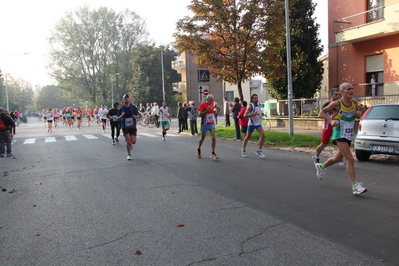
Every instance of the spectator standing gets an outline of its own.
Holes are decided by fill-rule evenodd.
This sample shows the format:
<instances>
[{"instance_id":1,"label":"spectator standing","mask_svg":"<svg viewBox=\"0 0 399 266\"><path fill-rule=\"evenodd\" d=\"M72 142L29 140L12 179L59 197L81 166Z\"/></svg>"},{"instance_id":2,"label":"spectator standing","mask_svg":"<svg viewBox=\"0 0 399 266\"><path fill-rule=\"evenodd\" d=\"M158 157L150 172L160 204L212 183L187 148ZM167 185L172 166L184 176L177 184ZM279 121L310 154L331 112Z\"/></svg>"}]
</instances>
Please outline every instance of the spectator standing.
<instances>
[{"instance_id":1,"label":"spectator standing","mask_svg":"<svg viewBox=\"0 0 399 266\"><path fill-rule=\"evenodd\" d=\"M157 102L154 102L153 109L152 107L152 112L155 118L156 122L156 127L159 128L159 105L158 107Z\"/></svg>"},{"instance_id":2,"label":"spectator standing","mask_svg":"<svg viewBox=\"0 0 399 266\"><path fill-rule=\"evenodd\" d=\"M197 124L197 108L194 101L190 101L187 109L189 113L189 119L190 123L191 135L190 137L195 137L193 136L198 135Z\"/></svg>"},{"instance_id":3,"label":"spectator standing","mask_svg":"<svg viewBox=\"0 0 399 266\"><path fill-rule=\"evenodd\" d=\"M220 113L220 109L217 103L218 102L214 102L214 113L215 123L217 126L218 122L218 114Z\"/></svg>"},{"instance_id":4,"label":"spectator standing","mask_svg":"<svg viewBox=\"0 0 399 266\"><path fill-rule=\"evenodd\" d=\"M0 124L3 125L4 123L4 126L0 128L0 157L4 157L5 156L5 152L7 153L7 157L11 157L15 155L12 154L11 145L11 130L14 126L15 128L15 123L13 119L7 114L5 109L0 107L0 120L1 118ZM5 150L5 146L6 144L6 148Z\"/></svg>"},{"instance_id":5,"label":"spectator standing","mask_svg":"<svg viewBox=\"0 0 399 266\"><path fill-rule=\"evenodd\" d=\"M372 91L372 96L376 96L377 91L377 87L376 82L377 84L377 79L375 75L376 74L372 74L372 77L370 83L372 84L371 86L372 90L371 93Z\"/></svg>"},{"instance_id":6,"label":"spectator standing","mask_svg":"<svg viewBox=\"0 0 399 266\"><path fill-rule=\"evenodd\" d=\"M188 109L189 105L186 103L183 104L184 111L185 109L184 123L183 127L185 131L188 131L188 119L189 113L188 115L189 110Z\"/></svg>"},{"instance_id":7,"label":"spectator standing","mask_svg":"<svg viewBox=\"0 0 399 266\"><path fill-rule=\"evenodd\" d=\"M225 118L225 126L228 127L230 126L230 103L228 102L226 97L224 97L223 102L224 100L223 105L223 110Z\"/></svg>"},{"instance_id":8,"label":"spectator standing","mask_svg":"<svg viewBox=\"0 0 399 266\"><path fill-rule=\"evenodd\" d=\"M239 123L238 114L239 114L241 109L241 105L239 102L239 98L237 97L234 98L234 103L233 107L231 111L233 113L233 117L235 126L236 137L233 139L236 140L241 138L240 133L240 127Z\"/></svg>"},{"instance_id":9,"label":"spectator standing","mask_svg":"<svg viewBox=\"0 0 399 266\"><path fill-rule=\"evenodd\" d=\"M17 123L16 120L17 122L17 118L12 111L11 113L10 111L10 115L9 113L10 117L15 121L13 122ZM15 130L16 128L15 123L14 125L11 130L11 134L15 135L16 134Z\"/></svg>"},{"instance_id":10,"label":"spectator standing","mask_svg":"<svg viewBox=\"0 0 399 266\"><path fill-rule=\"evenodd\" d=\"M186 116L186 112L184 107L183 107L181 102L178 102L178 106L177 115L179 129L178 133L181 133L184 129L184 121Z\"/></svg>"}]
</instances>

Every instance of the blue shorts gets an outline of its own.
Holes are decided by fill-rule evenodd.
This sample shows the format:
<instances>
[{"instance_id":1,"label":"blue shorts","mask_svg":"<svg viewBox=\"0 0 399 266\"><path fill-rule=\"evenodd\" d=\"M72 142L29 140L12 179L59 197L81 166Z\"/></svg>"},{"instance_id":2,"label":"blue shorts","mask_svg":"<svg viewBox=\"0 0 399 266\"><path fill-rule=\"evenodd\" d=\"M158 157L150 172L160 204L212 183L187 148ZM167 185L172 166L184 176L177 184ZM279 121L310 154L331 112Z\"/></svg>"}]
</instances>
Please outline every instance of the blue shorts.
<instances>
[{"instance_id":1,"label":"blue shorts","mask_svg":"<svg viewBox=\"0 0 399 266\"><path fill-rule=\"evenodd\" d=\"M215 124L212 124L208 125L201 125L201 129L200 129L202 133L206 133L211 130L214 129L215 129Z\"/></svg>"},{"instance_id":2,"label":"blue shorts","mask_svg":"<svg viewBox=\"0 0 399 266\"><path fill-rule=\"evenodd\" d=\"M253 132L256 128L259 128L263 126L261 125L255 125L257 126L253 125L248 125L247 131L249 132Z\"/></svg>"}]
</instances>

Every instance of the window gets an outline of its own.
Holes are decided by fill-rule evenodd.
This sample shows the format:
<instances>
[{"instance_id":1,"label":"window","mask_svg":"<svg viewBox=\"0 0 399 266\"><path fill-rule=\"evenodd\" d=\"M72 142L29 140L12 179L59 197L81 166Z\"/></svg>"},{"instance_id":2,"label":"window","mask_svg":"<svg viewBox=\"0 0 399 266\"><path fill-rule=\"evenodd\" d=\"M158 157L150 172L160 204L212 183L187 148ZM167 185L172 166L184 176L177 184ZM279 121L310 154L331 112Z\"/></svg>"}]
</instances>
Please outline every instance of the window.
<instances>
[{"instance_id":1,"label":"window","mask_svg":"<svg viewBox=\"0 0 399 266\"><path fill-rule=\"evenodd\" d=\"M366 59L366 79L365 83L367 83L366 96L378 96L383 95L383 82L384 78L383 77L384 55L382 54L376 54L378 55L367 56ZM373 83L378 83L374 85Z\"/></svg>"},{"instance_id":2,"label":"window","mask_svg":"<svg viewBox=\"0 0 399 266\"><path fill-rule=\"evenodd\" d=\"M234 91L226 91L225 94L226 99L227 97L227 101L232 102L234 102Z\"/></svg>"},{"instance_id":3,"label":"window","mask_svg":"<svg viewBox=\"0 0 399 266\"><path fill-rule=\"evenodd\" d=\"M384 19L384 0L367 0L367 10L371 10L367 13L367 21L368 23Z\"/></svg>"}]
</instances>

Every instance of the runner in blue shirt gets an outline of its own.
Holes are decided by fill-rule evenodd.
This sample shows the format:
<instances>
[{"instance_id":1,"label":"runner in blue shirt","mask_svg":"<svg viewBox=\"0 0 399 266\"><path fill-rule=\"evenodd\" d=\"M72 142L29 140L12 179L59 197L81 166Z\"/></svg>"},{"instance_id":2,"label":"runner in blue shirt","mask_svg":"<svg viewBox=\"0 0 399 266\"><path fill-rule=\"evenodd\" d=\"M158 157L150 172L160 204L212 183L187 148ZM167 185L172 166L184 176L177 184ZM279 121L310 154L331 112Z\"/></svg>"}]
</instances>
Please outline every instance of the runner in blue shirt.
<instances>
[{"instance_id":1,"label":"runner in blue shirt","mask_svg":"<svg viewBox=\"0 0 399 266\"><path fill-rule=\"evenodd\" d=\"M131 151L133 147L133 144L135 144L137 139L137 134L136 119L140 117L137 107L133 104L132 104L128 94L123 96L123 104L118 110L116 121L121 121L121 125L124 137L125 136L127 152L128 153L127 160L131 160L132 159L131 155Z\"/></svg>"}]
</instances>

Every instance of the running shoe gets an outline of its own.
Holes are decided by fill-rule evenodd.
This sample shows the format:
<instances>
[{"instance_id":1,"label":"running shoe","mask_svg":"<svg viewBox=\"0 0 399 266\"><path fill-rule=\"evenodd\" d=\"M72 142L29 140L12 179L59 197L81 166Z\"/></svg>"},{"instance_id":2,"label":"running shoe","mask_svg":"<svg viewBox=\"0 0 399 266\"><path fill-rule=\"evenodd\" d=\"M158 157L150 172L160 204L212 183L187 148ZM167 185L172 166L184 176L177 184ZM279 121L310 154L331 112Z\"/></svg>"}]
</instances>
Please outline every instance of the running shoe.
<instances>
[{"instance_id":1,"label":"running shoe","mask_svg":"<svg viewBox=\"0 0 399 266\"><path fill-rule=\"evenodd\" d=\"M320 181L321 180L322 180L326 172L326 169L321 169L321 165L323 164L319 163L316 163L315 165L316 171L317 169L316 175Z\"/></svg>"},{"instance_id":2,"label":"running shoe","mask_svg":"<svg viewBox=\"0 0 399 266\"><path fill-rule=\"evenodd\" d=\"M165 137L163 137L163 142L165 139Z\"/></svg>"},{"instance_id":3,"label":"running shoe","mask_svg":"<svg viewBox=\"0 0 399 266\"><path fill-rule=\"evenodd\" d=\"M345 166L346 164L347 163L343 160L342 160L336 164L339 164L337 165Z\"/></svg>"},{"instance_id":4,"label":"running shoe","mask_svg":"<svg viewBox=\"0 0 399 266\"><path fill-rule=\"evenodd\" d=\"M4 157L4 153L0 153L0 157Z\"/></svg>"},{"instance_id":5,"label":"running shoe","mask_svg":"<svg viewBox=\"0 0 399 266\"><path fill-rule=\"evenodd\" d=\"M215 159L213 160L219 159L217 155L215 153L211 153L210 156L210 158Z\"/></svg>"},{"instance_id":6,"label":"running shoe","mask_svg":"<svg viewBox=\"0 0 399 266\"><path fill-rule=\"evenodd\" d=\"M119 141L117 137L115 140L117 145L118 144L119 146Z\"/></svg>"},{"instance_id":7,"label":"running shoe","mask_svg":"<svg viewBox=\"0 0 399 266\"><path fill-rule=\"evenodd\" d=\"M102 133L105 133L104 129Z\"/></svg>"},{"instance_id":8,"label":"running shoe","mask_svg":"<svg viewBox=\"0 0 399 266\"><path fill-rule=\"evenodd\" d=\"M353 191L353 194L356 195L361 194L367 192L367 188L363 187L361 182L356 184L352 187Z\"/></svg>"},{"instance_id":9,"label":"running shoe","mask_svg":"<svg viewBox=\"0 0 399 266\"><path fill-rule=\"evenodd\" d=\"M130 154L127 155L127 160L131 160L132 159Z\"/></svg>"},{"instance_id":10,"label":"running shoe","mask_svg":"<svg viewBox=\"0 0 399 266\"><path fill-rule=\"evenodd\" d=\"M247 157L246 152L246 150L242 149L241 148L241 153L242 157L246 158Z\"/></svg>"},{"instance_id":11,"label":"running shoe","mask_svg":"<svg viewBox=\"0 0 399 266\"><path fill-rule=\"evenodd\" d=\"M11 157L15 156L11 153L7 154L7 157Z\"/></svg>"},{"instance_id":12,"label":"running shoe","mask_svg":"<svg viewBox=\"0 0 399 266\"><path fill-rule=\"evenodd\" d=\"M198 158L202 158L201 153L201 151L198 147L197 152L197 156Z\"/></svg>"},{"instance_id":13,"label":"running shoe","mask_svg":"<svg viewBox=\"0 0 399 266\"><path fill-rule=\"evenodd\" d=\"M115 145L115 140L112 140L112 145Z\"/></svg>"},{"instance_id":14,"label":"running shoe","mask_svg":"<svg viewBox=\"0 0 399 266\"><path fill-rule=\"evenodd\" d=\"M262 150L258 150L254 153L257 154L259 157L264 158L265 156L262 152Z\"/></svg>"},{"instance_id":15,"label":"running shoe","mask_svg":"<svg viewBox=\"0 0 399 266\"><path fill-rule=\"evenodd\" d=\"M314 164L319 163L321 162L319 162L320 158L318 156L317 158L314 154L314 156L312 156L312 159Z\"/></svg>"}]
</instances>

